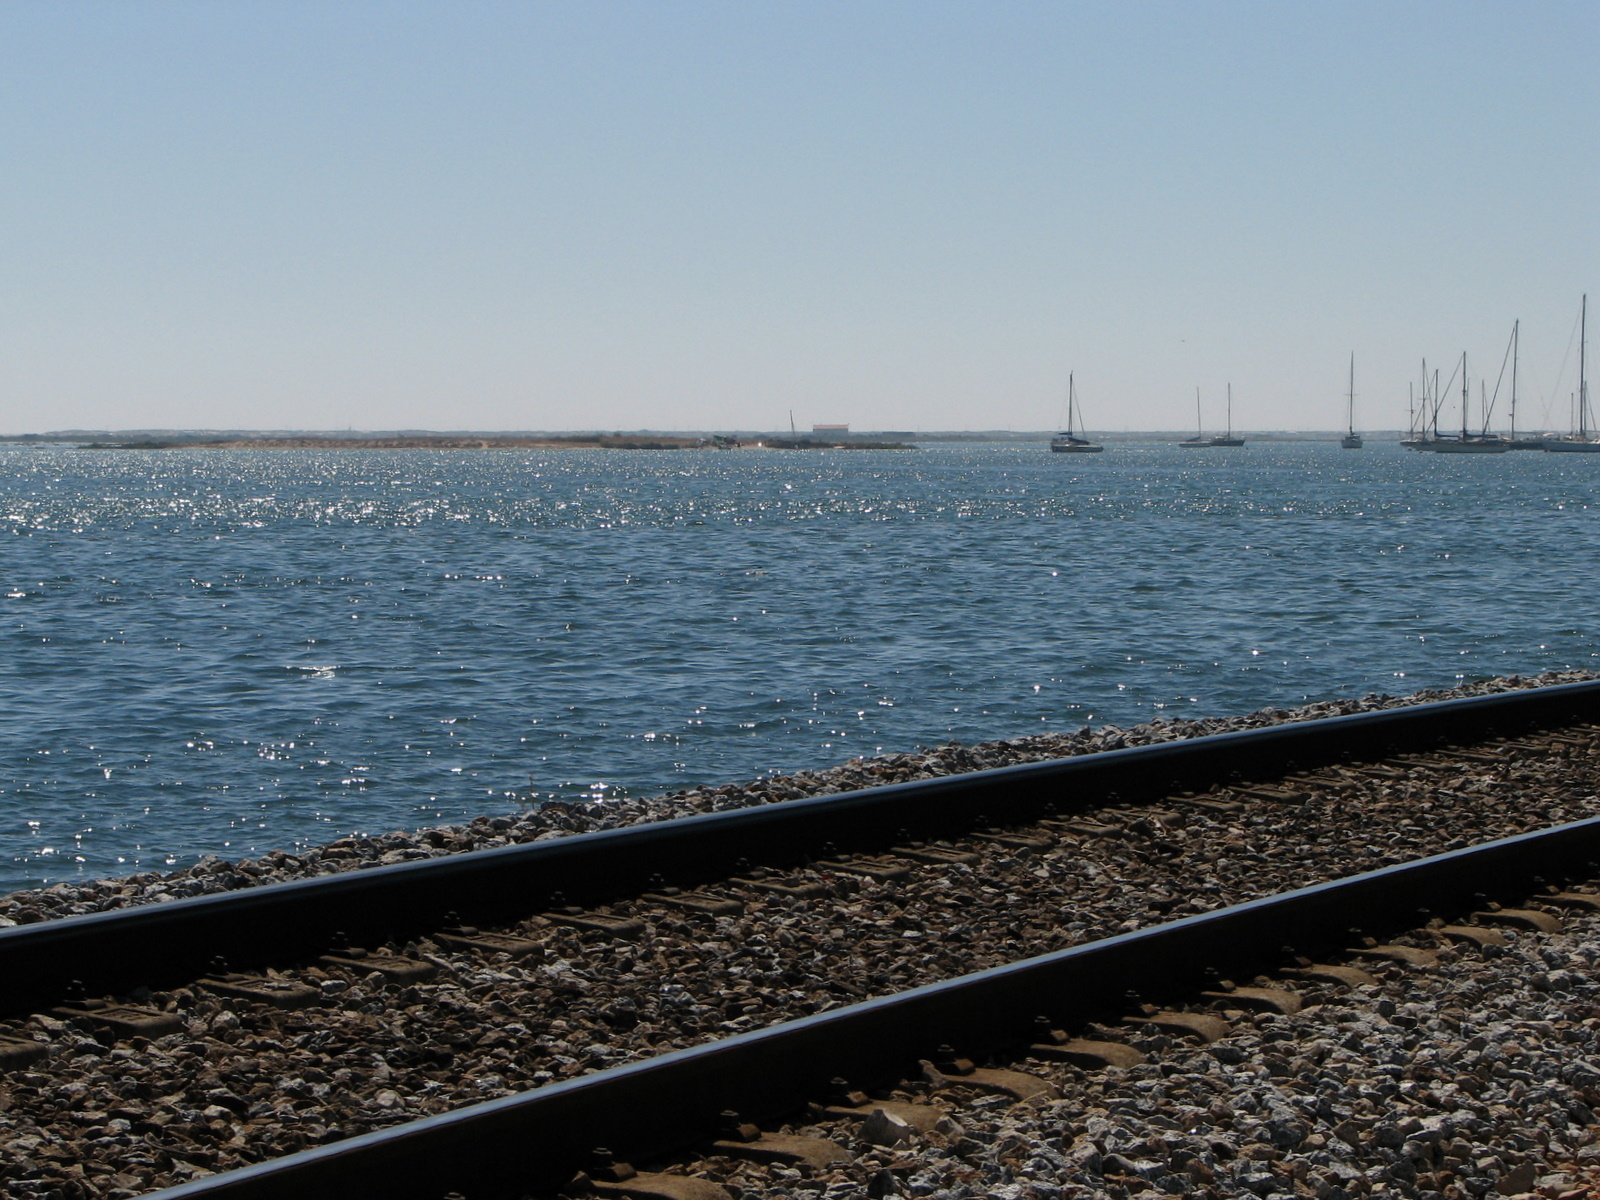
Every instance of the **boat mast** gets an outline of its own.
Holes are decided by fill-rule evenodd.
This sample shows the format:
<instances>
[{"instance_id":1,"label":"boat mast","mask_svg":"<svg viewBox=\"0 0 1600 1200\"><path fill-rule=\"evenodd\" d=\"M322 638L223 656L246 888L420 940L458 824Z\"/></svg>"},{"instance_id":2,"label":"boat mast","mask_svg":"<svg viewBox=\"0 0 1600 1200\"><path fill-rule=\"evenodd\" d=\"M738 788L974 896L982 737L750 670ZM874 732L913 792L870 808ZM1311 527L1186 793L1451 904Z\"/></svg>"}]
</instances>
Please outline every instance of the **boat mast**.
<instances>
[{"instance_id":1,"label":"boat mast","mask_svg":"<svg viewBox=\"0 0 1600 1200\"><path fill-rule=\"evenodd\" d=\"M1513 375L1510 408L1510 436L1512 441L1516 440L1515 416L1517 393L1517 373L1520 318L1514 322L1513 335Z\"/></svg>"},{"instance_id":2,"label":"boat mast","mask_svg":"<svg viewBox=\"0 0 1600 1200\"><path fill-rule=\"evenodd\" d=\"M1201 415L1200 396L1200 390L1197 385L1196 390L1197 429L1196 440L1201 440L1203 437L1203 428Z\"/></svg>"},{"instance_id":3,"label":"boat mast","mask_svg":"<svg viewBox=\"0 0 1600 1200\"><path fill-rule=\"evenodd\" d=\"M1578 396L1579 440L1587 441L1586 420L1587 399L1586 394L1586 365L1585 358L1586 336L1586 294L1583 295L1580 323L1580 374Z\"/></svg>"},{"instance_id":4,"label":"boat mast","mask_svg":"<svg viewBox=\"0 0 1600 1200\"><path fill-rule=\"evenodd\" d=\"M1426 360L1424 356L1421 366L1422 399L1417 414L1417 422L1418 436L1424 440L1428 440L1430 432L1431 397L1426 366ZM1437 432L1436 427L1433 431L1435 437Z\"/></svg>"},{"instance_id":5,"label":"boat mast","mask_svg":"<svg viewBox=\"0 0 1600 1200\"><path fill-rule=\"evenodd\" d=\"M1350 363L1349 411L1348 433L1352 438L1354 435L1353 424L1353 370L1354 356L1352 351Z\"/></svg>"},{"instance_id":6,"label":"boat mast","mask_svg":"<svg viewBox=\"0 0 1600 1200\"><path fill-rule=\"evenodd\" d=\"M1422 404L1416 415L1416 427L1418 427L1418 436L1427 441L1427 411L1429 411L1429 394L1427 394L1427 357L1422 362Z\"/></svg>"},{"instance_id":7,"label":"boat mast","mask_svg":"<svg viewBox=\"0 0 1600 1200\"><path fill-rule=\"evenodd\" d=\"M1067 423L1067 433L1069 440L1073 437L1073 410L1074 388L1074 378L1073 373L1069 372L1069 389Z\"/></svg>"},{"instance_id":8,"label":"boat mast","mask_svg":"<svg viewBox=\"0 0 1600 1200\"><path fill-rule=\"evenodd\" d=\"M1462 411L1462 425L1461 438L1464 443L1468 438L1468 414L1469 396L1466 363L1466 352L1464 351L1462 357L1462 399L1461 403Z\"/></svg>"},{"instance_id":9,"label":"boat mast","mask_svg":"<svg viewBox=\"0 0 1600 1200\"><path fill-rule=\"evenodd\" d=\"M1230 440L1232 435L1231 426L1231 380L1227 385L1227 430L1226 437Z\"/></svg>"}]
</instances>

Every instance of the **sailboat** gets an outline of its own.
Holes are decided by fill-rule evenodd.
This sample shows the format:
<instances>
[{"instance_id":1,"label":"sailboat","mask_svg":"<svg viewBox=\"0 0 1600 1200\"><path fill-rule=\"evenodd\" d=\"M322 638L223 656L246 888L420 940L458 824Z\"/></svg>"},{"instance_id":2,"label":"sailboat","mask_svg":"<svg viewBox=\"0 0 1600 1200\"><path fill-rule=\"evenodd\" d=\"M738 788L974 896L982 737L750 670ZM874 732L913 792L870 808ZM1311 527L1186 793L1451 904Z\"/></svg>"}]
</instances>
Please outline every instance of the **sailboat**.
<instances>
[{"instance_id":1,"label":"sailboat","mask_svg":"<svg viewBox=\"0 0 1600 1200\"><path fill-rule=\"evenodd\" d=\"M1436 435L1419 448L1436 453L1503 453L1511 449L1509 441L1497 435L1488 433L1487 429L1475 434L1468 431L1469 410L1469 387L1465 352L1463 352L1460 370L1462 377L1462 426L1460 435Z\"/></svg>"},{"instance_id":2,"label":"sailboat","mask_svg":"<svg viewBox=\"0 0 1600 1200\"><path fill-rule=\"evenodd\" d=\"M1600 431L1591 431L1587 399L1585 350L1586 344L1586 293L1583 298L1582 314L1580 320L1580 364L1579 385L1576 401L1576 428L1572 434L1564 437L1546 439L1542 447L1549 452L1572 453L1600 453Z\"/></svg>"},{"instance_id":3,"label":"sailboat","mask_svg":"<svg viewBox=\"0 0 1600 1200\"><path fill-rule=\"evenodd\" d=\"M1363 439L1355 433L1353 426L1353 383L1354 357L1352 351L1350 366L1350 380L1348 410L1348 430L1346 435L1341 438L1340 444L1342 449L1363 449Z\"/></svg>"},{"instance_id":4,"label":"sailboat","mask_svg":"<svg viewBox=\"0 0 1600 1200\"><path fill-rule=\"evenodd\" d=\"M1425 358L1422 363L1422 386L1423 400L1420 410L1417 406L1415 384L1408 389L1410 394L1407 435L1400 441L1403 447L1413 450L1420 450L1426 447L1427 437L1429 400L1430 396Z\"/></svg>"},{"instance_id":5,"label":"sailboat","mask_svg":"<svg viewBox=\"0 0 1600 1200\"><path fill-rule=\"evenodd\" d=\"M1245 439L1234 437L1231 426L1231 381L1228 385L1227 416L1227 431L1225 435L1212 438L1210 444L1219 447L1241 447L1245 445Z\"/></svg>"},{"instance_id":6,"label":"sailboat","mask_svg":"<svg viewBox=\"0 0 1600 1200\"><path fill-rule=\"evenodd\" d=\"M1421 402L1415 413L1416 421L1401 444L1409 449L1419 451L1432 451L1434 442L1440 437L1438 429L1438 416L1442 406L1442 394L1439 384L1439 372L1436 367L1430 380L1425 357L1422 361L1421 386Z\"/></svg>"},{"instance_id":7,"label":"sailboat","mask_svg":"<svg viewBox=\"0 0 1600 1200\"><path fill-rule=\"evenodd\" d=\"M1512 385L1510 407L1510 425L1508 437L1510 450L1541 450L1545 448L1543 438L1518 437L1516 429L1518 360L1520 320L1514 322L1512 337Z\"/></svg>"},{"instance_id":8,"label":"sailboat","mask_svg":"<svg viewBox=\"0 0 1600 1200\"><path fill-rule=\"evenodd\" d=\"M1216 444L1214 439L1205 438L1201 413L1199 388L1197 386L1196 393L1197 432L1194 438L1186 439L1178 444L1183 448L1208 448Z\"/></svg>"},{"instance_id":9,"label":"sailboat","mask_svg":"<svg viewBox=\"0 0 1600 1200\"><path fill-rule=\"evenodd\" d=\"M1051 439L1050 448L1053 453L1098 453L1104 450L1103 446L1074 434L1074 415L1076 408L1075 389L1073 375L1069 372L1069 391L1067 407L1067 430L1063 433L1059 433ZM1081 432L1082 427L1081 414L1079 414L1077 426Z\"/></svg>"}]
</instances>

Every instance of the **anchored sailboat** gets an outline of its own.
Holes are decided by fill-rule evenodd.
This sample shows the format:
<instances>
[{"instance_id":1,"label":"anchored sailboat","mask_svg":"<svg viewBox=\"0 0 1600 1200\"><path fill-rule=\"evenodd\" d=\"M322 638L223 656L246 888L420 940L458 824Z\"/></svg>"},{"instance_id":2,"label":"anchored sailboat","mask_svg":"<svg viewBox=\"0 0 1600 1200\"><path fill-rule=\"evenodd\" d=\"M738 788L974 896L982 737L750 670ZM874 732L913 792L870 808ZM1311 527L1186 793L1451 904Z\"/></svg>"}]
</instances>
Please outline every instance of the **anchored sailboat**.
<instances>
[{"instance_id":1,"label":"anchored sailboat","mask_svg":"<svg viewBox=\"0 0 1600 1200\"><path fill-rule=\"evenodd\" d=\"M1231 426L1231 381L1228 385L1227 414L1227 430L1226 434L1211 439L1211 445L1221 447L1241 447L1245 445L1245 439L1234 437Z\"/></svg>"},{"instance_id":2,"label":"anchored sailboat","mask_svg":"<svg viewBox=\"0 0 1600 1200\"><path fill-rule=\"evenodd\" d=\"M1421 408L1417 406L1415 384L1408 387L1409 394L1407 435L1401 441L1401 445L1408 449L1419 450L1424 448L1427 440L1429 394L1426 361L1424 358L1422 365L1422 386L1423 398Z\"/></svg>"},{"instance_id":3,"label":"anchored sailboat","mask_svg":"<svg viewBox=\"0 0 1600 1200\"><path fill-rule=\"evenodd\" d=\"M1050 448L1053 453L1098 453L1104 450L1104 446L1074 434L1074 415L1077 408L1073 375L1069 372L1069 391L1067 407L1067 430L1063 433L1059 433L1051 439ZM1082 431L1081 414L1078 414L1077 428Z\"/></svg>"},{"instance_id":4,"label":"anchored sailboat","mask_svg":"<svg viewBox=\"0 0 1600 1200\"><path fill-rule=\"evenodd\" d=\"M1353 399L1354 395L1353 386L1354 356L1352 351L1350 363L1350 380L1348 410L1348 430L1346 435L1341 438L1340 446L1344 449L1363 449L1363 439L1355 433L1353 426Z\"/></svg>"},{"instance_id":5,"label":"anchored sailboat","mask_svg":"<svg viewBox=\"0 0 1600 1200\"><path fill-rule=\"evenodd\" d=\"M1208 448L1215 444L1213 439L1206 438L1203 431L1203 423L1201 411L1199 387L1196 387L1196 396L1197 433L1194 438L1186 439L1178 444L1182 447L1189 448Z\"/></svg>"},{"instance_id":6,"label":"anchored sailboat","mask_svg":"<svg viewBox=\"0 0 1600 1200\"><path fill-rule=\"evenodd\" d=\"M1543 438L1518 437L1516 430L1518 365L1520 319L1514 322L1512 334L1512 379L1510 409L1510 424L1508 438L1510 450L1541 450L1545 448Z\"/></svg>"},{"instance_id":7,"label":"anchored sailboat","mask_svg":"<svg viewBox=\"0 0 1600 1200\"><path fill-rule=\"evenodd\" d=\"M1545 439L1542 447L1549 452L1572 453L1600 453L1600 432L1592 429L1592 415L1588 411L1585 352L1586 340L1586 293L1583 298L1580 322L1580 362L1579 385L1576 401L1576 427L1573 433L1565 437Z\"/></svg>"},{"instance_id":8,"label":"anchored sailboat","mask_svg":"<svg viewBox=\"0 0 1600 1200\"><path fill-rule=\"evenodd\" d=\"M1438 416L1441 406L1438 372L1436 367L1431 380L1424 357L1421 370L1421 403L1415 408L1413 422L1402 445L1411 450L1431 451L1433 441L1439 437L1438 426Z\"/></svg>"},{"instance_id":9,"label":"anchored sailboat","mask_svg":"<svg viewBox=\"0 0 1600 1200\"><path fill-rule=\"evenodd\" d=\"M1478 433L1469 433L1469 389L1466 354L1463 352L1460 370L1462 378L1462 427L1459 435L1436 435L1417 448L1437 453L1505 453L1512 447L1507 439L1488 432L1486 427Z\"/></svg>"}]
</instances>

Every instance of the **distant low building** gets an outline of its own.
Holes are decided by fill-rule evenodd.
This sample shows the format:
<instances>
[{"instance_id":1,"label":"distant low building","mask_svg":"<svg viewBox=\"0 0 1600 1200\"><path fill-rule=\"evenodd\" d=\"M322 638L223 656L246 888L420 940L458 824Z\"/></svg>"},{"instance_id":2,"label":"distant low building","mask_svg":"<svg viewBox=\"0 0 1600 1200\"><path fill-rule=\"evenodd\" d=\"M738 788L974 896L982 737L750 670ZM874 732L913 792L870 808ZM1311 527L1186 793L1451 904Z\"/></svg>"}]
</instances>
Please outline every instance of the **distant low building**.
<instances>
[{"instance_id":1,"label":"distant low building","mask_svg":"<svg viewBox=\"0 0 1600 1200\"><path fill-rule=\"evenodd\" d=\"M811 431L815 434L844 434L849 432L851 426L847 423L845 424L814 424Z\"/></svg>"}]
</instances>

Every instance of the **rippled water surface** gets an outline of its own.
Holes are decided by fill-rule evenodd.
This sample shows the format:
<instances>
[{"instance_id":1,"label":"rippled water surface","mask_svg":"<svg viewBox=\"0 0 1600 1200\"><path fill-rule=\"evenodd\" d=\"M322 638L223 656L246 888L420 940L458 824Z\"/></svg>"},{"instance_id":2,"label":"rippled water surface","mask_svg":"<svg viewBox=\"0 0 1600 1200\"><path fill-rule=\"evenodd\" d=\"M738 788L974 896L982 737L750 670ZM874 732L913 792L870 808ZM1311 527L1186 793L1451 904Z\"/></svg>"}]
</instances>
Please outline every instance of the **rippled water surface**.
<instances>
[{"instance_id":1,"label":"rippled water surface","mask_svg":"<svg viewBox=\"0 0 1600 1200\"><path fill-rule=\"evenodd\" d=\"M914 452L104 451L0 448L0 706L0 887L182 864L205 851L231 856L511 809L531 796L637 794L839 761L855 754L1169 714L1223 714L1371 691L1404 692L1479 676L1594 664L1600 644L1596 509L1600 460L1529 453L1467 458L1409 454L1392 445L1255 444L1239 451L1120 445L1093 457L1051 456L1042 446L929 448Z\"/></svg>"}]
</instances>

